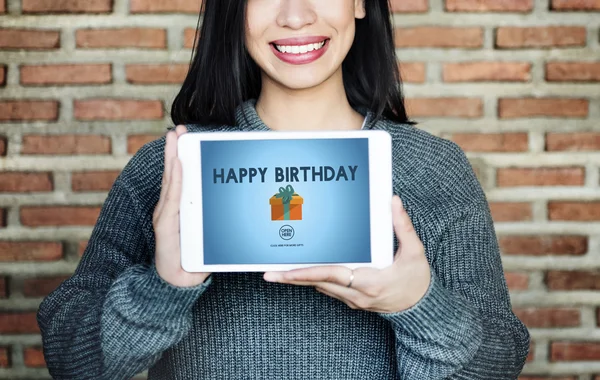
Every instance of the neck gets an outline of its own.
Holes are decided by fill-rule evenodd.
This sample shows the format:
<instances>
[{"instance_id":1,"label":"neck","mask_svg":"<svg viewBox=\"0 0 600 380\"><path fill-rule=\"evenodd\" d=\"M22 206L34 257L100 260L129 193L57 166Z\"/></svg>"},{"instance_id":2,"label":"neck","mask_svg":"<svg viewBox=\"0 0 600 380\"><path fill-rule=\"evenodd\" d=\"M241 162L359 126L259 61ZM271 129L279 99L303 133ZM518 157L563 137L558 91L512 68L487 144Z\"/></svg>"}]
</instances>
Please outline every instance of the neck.
<instances>
[{"instance_id":1,"label":"neck","mask_svg":"<svg viewBox=\"0 0 600 380\"><path fill-rule=\"evenodd\" d=\"M360 129L365 118L352 108L347 99L342 79L341 69L330 78L320 85L311 88L298 90L285 88L264 75L262 89L256 104L256 112L265 124L272 130L347 130Z\"/></svg>"}]
</instances>

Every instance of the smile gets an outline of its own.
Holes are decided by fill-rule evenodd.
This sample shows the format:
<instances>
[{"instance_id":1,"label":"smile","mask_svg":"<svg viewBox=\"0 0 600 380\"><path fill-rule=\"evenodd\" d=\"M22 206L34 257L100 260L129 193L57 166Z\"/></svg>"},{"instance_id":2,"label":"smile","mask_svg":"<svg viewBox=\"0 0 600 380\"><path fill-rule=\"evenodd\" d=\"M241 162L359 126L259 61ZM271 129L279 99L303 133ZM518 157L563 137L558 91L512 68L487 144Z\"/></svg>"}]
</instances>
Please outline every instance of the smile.
<instances>
[{"instance_id":1,"label":"smile","mask_svg":"<svg viewBox=\"0 0 600 380\"><path fill-rule=\"evenodd\" d=\"M304 45L281 45L273 44L278 51L282 53L302 54L323 48L326 42L325 40L319 43L315 43Z\"/></svg>"},{"instance_id":2,"label":"smile","mask_svg":"<svg viewBox=\"0 0 600 380\"><path fill-rule=\"evenodd\" d=\"M270 43L271 49L275 56L285 63L296 65L308 64L317 60L325 54L330 44L330 38L324 37L307 37L305 38L294 38L283 40L274 41Z\"/></svg>"}]
</instances>

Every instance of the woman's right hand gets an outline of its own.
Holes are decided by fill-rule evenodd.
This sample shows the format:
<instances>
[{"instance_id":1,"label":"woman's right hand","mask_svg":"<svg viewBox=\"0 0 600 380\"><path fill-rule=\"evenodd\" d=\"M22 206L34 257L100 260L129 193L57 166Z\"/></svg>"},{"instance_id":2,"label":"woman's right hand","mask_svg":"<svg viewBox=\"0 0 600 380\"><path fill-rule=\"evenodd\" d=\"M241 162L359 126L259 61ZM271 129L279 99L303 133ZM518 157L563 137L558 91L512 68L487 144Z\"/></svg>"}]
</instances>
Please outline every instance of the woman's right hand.
<instances>
[{"instance_id":1,"label":"woman's right hand","mask_svg":"<svg viewBox=\"0 0 600 380\"><path fill-rule=\"evenodd\" d=\"M164 169L160 197L153 214L153 224L156 243L155 260L157 272L162 279L171 284L178 287L191 287L203 283L211 273L193 273L187 272L181 267L179 210L182 187L182 167L177 152L177 143L178 137L187 132L186 126L180 125L166 134L166 139L164 155Z\"/></svg>"}]
</instances>

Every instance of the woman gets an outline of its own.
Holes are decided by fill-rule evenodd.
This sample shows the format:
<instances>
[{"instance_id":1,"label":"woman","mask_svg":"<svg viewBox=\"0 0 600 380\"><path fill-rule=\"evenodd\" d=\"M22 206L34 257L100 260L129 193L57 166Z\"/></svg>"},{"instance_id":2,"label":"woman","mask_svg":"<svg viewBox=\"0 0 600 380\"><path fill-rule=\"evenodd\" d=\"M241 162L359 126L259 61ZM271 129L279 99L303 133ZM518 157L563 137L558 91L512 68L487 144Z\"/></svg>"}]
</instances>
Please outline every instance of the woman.
<instances>
[{"instance_id":1,"label":"woman","mask_svg":"<svg viewBox=\"0 0 600 380\"><path fill-rule=\"evenodd\" d=\"M80 264L74 274L42 302L38 315L49 371L57 379L127 379L150 367L149 379L515 379L523 366L529 343L528 331L512 313L487 200L463 152L454 144L412 127L402 102L387 0L204 0L204 18L191 69L172 108L173 123L182 125L143 147L126 166L109 193ZM178 210L182 172L176 150L176 138L186 131L362 129L384 129L393 136L394 192L393 209L397 251L394 264L382 270L359 268L353 272L343 267L317 267L281 273L235 273L229 274L185 273L179 263Z\"/></svg>"}]
</instances>

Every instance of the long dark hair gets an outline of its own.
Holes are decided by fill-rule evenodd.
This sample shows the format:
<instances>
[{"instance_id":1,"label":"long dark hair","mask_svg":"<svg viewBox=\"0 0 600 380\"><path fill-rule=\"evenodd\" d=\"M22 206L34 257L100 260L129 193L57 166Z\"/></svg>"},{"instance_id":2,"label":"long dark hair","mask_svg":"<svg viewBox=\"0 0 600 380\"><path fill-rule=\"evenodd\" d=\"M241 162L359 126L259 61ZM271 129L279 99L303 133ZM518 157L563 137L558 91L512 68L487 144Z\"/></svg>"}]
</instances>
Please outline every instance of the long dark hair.
<instances>
[{"instance_id":1,"label":"long dark hair","mask_svg":"<svg viewBox=\"0 0 600 380\"><path fill-rule=\"evenodd\" d=\"M235 125L235 108L246 100L259 97L261 89L261 70L245 49L245 32L246 0L204 0L202 6L203 20L194 43L195 48L189 71L172 105L171 116L174 124ZM356 20L356 32L354 41L342 65L344 87L349 103L353 108L364 107L375 113L376 118L384 117L395 122L413 124L408 118L404 104L401 79L396 58L388 0L365 0L366 18Z\"/></svg>"}]
</instances>

